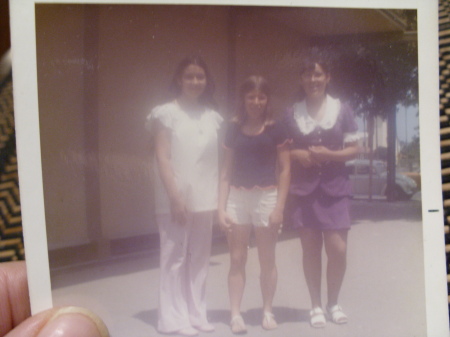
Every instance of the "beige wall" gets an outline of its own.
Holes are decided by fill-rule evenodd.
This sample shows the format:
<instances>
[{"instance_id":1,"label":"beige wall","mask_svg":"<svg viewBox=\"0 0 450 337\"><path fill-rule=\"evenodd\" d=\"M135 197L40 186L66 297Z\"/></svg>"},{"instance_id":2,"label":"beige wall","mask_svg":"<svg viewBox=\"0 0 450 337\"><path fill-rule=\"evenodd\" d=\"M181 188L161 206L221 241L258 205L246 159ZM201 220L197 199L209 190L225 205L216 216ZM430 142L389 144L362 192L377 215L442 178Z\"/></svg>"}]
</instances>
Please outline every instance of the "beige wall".
<instances>
[{"instance_id":1,"label":"beige wall","mask_svg":"<svg viewBox=\"0 0 450 337\"><path fill-rule=\"evenodd\" d=\"M262 7L238 12L237 16L236 61L237 66L236 68L237 84L241 83L248 75L259 74L267 78L271 84L272 92L272 106L275 112L279 114L292 104L298 84L298 71L297 67L299 58L299 51L308 44L308 36L302 34L286 25L281 24L270 18L271 9Z\"/></svg>"},{"instance_id":2,"label":"beige wall","mask_svg":"<svg viewBox=\"0 0 450 337\"><path fill-rule=\"evenodd\" d=\"M149 174L149 135L143 124L147 115L152 107L165 101L167 96L167 87L177 63L186 55L200 52L210 66L217 84L217 96L223 102L225 97L227 41L226 32L227 12L218 7L205 7L200 10L194 7L152 6L129 6L102 9L100 16L99 81L99 118L100 194L101 200L100 207L102 226L105 234L109 239L144 234L156 230L153 221L151 178Z\"/></svg>"},{"instance_id":3,"label":"beige wall","mask_svg":"<svg viewBox=\"0 0 450 337\"><path fill-rule=\"evenodd\" d=\"M232 113L232 102L228 101L229 74L235 75L237 85L249 74L261 74L271 81L274 92L272 102L275 112L281 112L292 103L297 86L297 69L298 53L308 42L307 37L298 26L303 10L289 11L289 25L283 13L260 7L233 7L234 20L230 21L230 8L225 6L117 5L58 5L42 4L36 6L39 96L42 151L47 228L50 248L66 247L90 242L142 235L157 232L153 216L150 134L144 129L145 118L152 107L167 100L167 88L176 64L187 54L199 53L205 58L216 81L216 98L225 117ZM229 44L231 34L235 40L234 49ZM234 58L229 60L230 50L234 50Z\"/></svg>"},{"instance_id":4,"label":"beige wall","mask_svg":"<svg viewBox=\"0 0 450 337\"><path fill-rule=\"evenodd\" d=\"M87 228L85 200L86 191L84 169L87 159L84 155L83 98L83 72L86 68L83 62L83 7L74 7L69 11L63 11L51 10L43 12L38 11L38 22L45 23L37 35L39 98L41 145L43 163L44 199L45 197L48 239L51 247L82 244L89 241Z\"/></svg>"},{"instance_id":5,"label":"beige wall","mask_svg":"<svg viewBox=\"0 0 450 337\"><path fill-rule=\"evenodd\" d=\"M217 83L217 99L222 107L226 100L227 62L227 10L221 7L141 6L116 6L42 5L37 8L38 71L41 137L47 229L50 249L97 241L99 234L109 239L152 233L156 231L153 216L150 134L144 129L144 121L151 108L167 100L167 88L176 65L183 56L195 53L201 53L209 65ZM90 34L90 24L97 24L98 30Z\"/></svg>"}]
</instances>

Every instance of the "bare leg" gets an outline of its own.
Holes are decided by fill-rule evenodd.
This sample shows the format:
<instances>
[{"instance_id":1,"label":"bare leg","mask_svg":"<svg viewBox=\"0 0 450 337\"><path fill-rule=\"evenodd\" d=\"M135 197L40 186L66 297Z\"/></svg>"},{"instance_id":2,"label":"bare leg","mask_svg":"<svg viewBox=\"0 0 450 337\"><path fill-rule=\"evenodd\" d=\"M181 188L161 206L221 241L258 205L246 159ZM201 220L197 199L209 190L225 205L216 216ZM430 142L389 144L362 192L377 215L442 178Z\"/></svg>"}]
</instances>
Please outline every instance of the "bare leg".
<instances>
[{"instance_id":1,"label":"bare leg","mask_svg":"<svg viewBox=\"0 0 450 337\"><path fill-rule=\"evenodd\" d=\"M229 298L230 296L231 316L232 318L236 316L240 315L240 308L244 290L246 277L245 273L245 269L247 258L248 247L251 230L251 225L233 225L232 230L227 235L228 243L230 251L230 268L228 278Z\"/></svg>"},{"instance_id":2,"label":"bare leg","mask_svg":"<svg viewBox=\"0 0 450 337\"><path fill-rule=\"evenodd\" d=\"M312 308L322 307L321 300L321 273L322 269L321 262L321 255L323 243L322 231L306 228L300 228L300 237L302 245L303 257L303 268L306 281L310 295Z\"/></svg>"},{"instance_id":3,"label":"bare leg","mask_svg":"<svg viewBox=\"0 0 450 337\"><path fill-rule=\"evenodd\" d=\"M272 305L277 283L277 271L275 255L275 251L278 233L277 229L270 227L260 228L255 228L255 235L258 252L260 267L260 281L263 303L263 316L262 327L267 330L271 330L277 328L277 323L272 313Z\"/></svg>"},{"instance_id":4,"label":"bare leg","mask_svg":"<svg viewBox=\"0 0 450 337\"><path fill-rule=\"evenodd\" d=\"M277 270L275 262L275 250L277 239L277 231L269 227L260 228L255 228L255 236L258 252L260 266L261 270L260 279L260 283L263 301L263 311L270 313L272 312L272 305L277 283Z\"/></svg>"},{"instance_id":5,"label":"bare leg","mask_svg":"<svg viewBox=\"0 0 450 337\"><path fill-rule=\"evenodd\" d=\"M328 257L327 268L328 305L330 307L338 303L338 297L342 284L346 269L347 238L348 234L348 230L330 230L328 231L324 231L324 235L325 249Z\"/></svg>"}]
</instances>

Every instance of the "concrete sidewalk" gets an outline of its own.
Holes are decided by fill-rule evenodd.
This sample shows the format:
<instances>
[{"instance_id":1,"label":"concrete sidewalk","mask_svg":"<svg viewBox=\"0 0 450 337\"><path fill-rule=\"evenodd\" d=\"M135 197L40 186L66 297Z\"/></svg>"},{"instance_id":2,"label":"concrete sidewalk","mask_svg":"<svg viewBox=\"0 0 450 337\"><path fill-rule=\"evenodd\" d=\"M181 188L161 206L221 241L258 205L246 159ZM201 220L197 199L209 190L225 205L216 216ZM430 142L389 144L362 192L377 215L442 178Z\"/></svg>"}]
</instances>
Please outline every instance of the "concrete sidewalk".
<instances>
[{"instance_id":1,"label":"concrete sidewalk","mask_svg":"<svg viewBox=\"0 0 450 337\"><path fill-rule=\"evenodd\" d=\"M277 251L277 264L279 272L279 280L274 302L274 312L280 328L272 331L264 331L261 326L261 298L259 284L259 268L255 247L250 247L247 269L247 283L242 306L244 318L248 326L248 336L280 336L284 337L297 336L396 337L426 336L425 324L422 231L420 216L420 203L412 201L394 204L383 202L373 202L358 201L353 203L352 213L355 223L349 234L348 267L340 299L340 303L349 317L349 323L341 326L329 322L324 329L313 329L309 324L310 301L302 271L300 242L295 231L287 231L280 235ZM157 316L158 254L148 253L94 266L80 267L53 275L54 301L56 305L72 304L86 306L99 313L106 322L113 337L138 337L159 336L155 329ZM210 320L217 328L213 334L202 333L201 336L230 336L227 281L228 263L228 251L224 239L215 239L208 280L208 313ZM324 283L323 301L326 302Z\"/></svg>"},{"instance_id":2,"label":"concrete sidewalk","mask_svg":"<svg viewBox=\"0 0 450 337\"><path fill-rule=\"evenodd\" d=\"M424 289L421 232L420 223L408 223L397 221L359 224L353 227L349 239L348 268L340 298L340 302L349 317L349 324L340 326L329 322L324 329L315 329L310 327L309 322L310 299L302 271L300 241L293 234L283 235L278 245L278 259L279 279L277 292L274 301L274 312L279 323L279 329L267 332L261 328L261 300L258 275L259 271L256 252L253 247L250 251L247 273L247 284L243 305L243 316L249 328L248 336L309 336L396 337L425 336ZM210 317L217 327L217 336L229 336L229 312L223 308L223 303L227 303L226 272L227 256L221 255L213 257L209 281ZM326 303L326 285L323 284L323 302Z\"/></svg>"}]
</instances>

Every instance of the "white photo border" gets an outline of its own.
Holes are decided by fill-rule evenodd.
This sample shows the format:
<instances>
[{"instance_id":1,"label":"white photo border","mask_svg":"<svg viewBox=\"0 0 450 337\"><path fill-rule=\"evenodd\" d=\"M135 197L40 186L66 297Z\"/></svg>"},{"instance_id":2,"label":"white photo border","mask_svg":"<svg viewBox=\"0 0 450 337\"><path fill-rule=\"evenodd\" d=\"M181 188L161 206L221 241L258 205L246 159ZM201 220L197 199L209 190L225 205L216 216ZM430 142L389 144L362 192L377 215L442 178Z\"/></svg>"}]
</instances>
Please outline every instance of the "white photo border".
<instances>
[{"instance_id":1,"label":"white photo border","mask_svg":"<svg viewBox=\"0 0 450 337\"><path fill-rule=\"evenodd\" d=\"M294 1L282 0L205 1L189 1L189 4L204 5L237 5L322 7L408 9L418 9L419 112L421 149L422 201L423 233L425 277L427 336L449 336L448 321L447 279L445 269L445 251L440 162L439 127L439 94L438 89L439 77L438 54L438 0L298 0ZM142 4L188 4L180 1L161 1L138 0L130 1L108 0L87 1L73 0L15 0L10 2L15 116L22 216L31 304L33 314L52 307L52 300L45 220L39 127L35 22L35 3Z\"/></svg>"}]
</instances>

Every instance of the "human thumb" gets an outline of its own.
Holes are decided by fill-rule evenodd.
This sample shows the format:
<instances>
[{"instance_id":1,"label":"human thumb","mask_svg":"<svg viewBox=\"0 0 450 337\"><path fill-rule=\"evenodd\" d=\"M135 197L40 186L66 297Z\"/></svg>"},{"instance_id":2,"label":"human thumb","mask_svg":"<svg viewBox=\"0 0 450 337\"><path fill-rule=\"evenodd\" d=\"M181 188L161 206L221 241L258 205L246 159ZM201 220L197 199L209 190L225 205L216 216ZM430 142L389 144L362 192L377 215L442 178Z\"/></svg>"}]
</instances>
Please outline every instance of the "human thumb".
<instances>
[{"instance_id":1,"label":"human thumb","mask_svg":"<svg viewBox=\"0 0 450 337\"><path fill-rule=\"evenodd\" d=\"M24 321L14 329L8 333L5 337L109 337L108 329L100 318L86 309L77 307L63 307L48 310L33 316Z\"/></svg>"}]
</instances>

